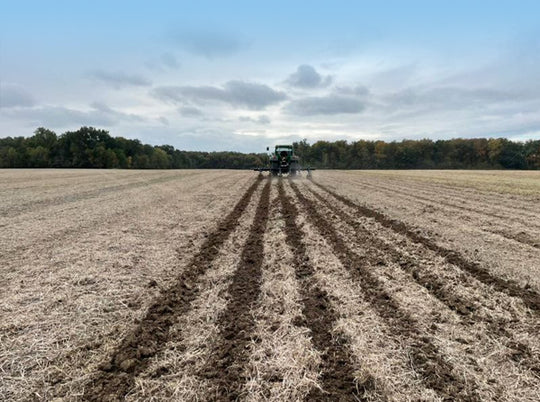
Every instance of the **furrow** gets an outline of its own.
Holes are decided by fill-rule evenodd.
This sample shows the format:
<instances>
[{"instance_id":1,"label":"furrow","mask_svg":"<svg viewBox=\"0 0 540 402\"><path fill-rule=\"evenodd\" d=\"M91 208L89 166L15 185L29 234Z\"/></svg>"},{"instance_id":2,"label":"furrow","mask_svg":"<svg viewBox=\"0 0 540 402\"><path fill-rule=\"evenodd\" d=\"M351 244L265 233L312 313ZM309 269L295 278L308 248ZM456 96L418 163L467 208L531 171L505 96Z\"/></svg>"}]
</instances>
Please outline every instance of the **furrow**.
<instances>
[{"instance_id":1,"label":"furrow","mask_svg":"<svg viewBox=\"0 0 540 402\"><path fill-rule=\"evenodd\" d=\"M381 318L388 322L389 326L403 337L403 342L407 344L410 349L411 364L420 375L425 385L439 394L443 400L478 401L479 397L474 390L474 384L469 383L458 375L451 363L443 359L439 350L430 338L420 331L414 318L404 311L397 302L384 288L383 283L366 267L366 259L353 252L330 222L318 212L317 204L303 195L295 184L290 184L301 204L303 204L308 212L308 218L317 229L327 240L331 244L335 254L350 273L353 278L359 282L364 292L362 296L366 299Z\"/></svg>"},{"instance_id":2,"label":"furrow","mask_svg":"<svg viewBox=\"0 0 540 402\"><path fill-rule=\"evenodd\" d=\"M414 242L422 244L429 249L444 257L446 261L454 265L467 272L481 282L492 287L496 290L505 293L510 296L520 298L529 308L537 313L540 311L540 294L532 289L524 288L514 281L497 277L490 273L487 269L482 267L477 263L469 260L457 252L438 245L432 240L425 237L418 233L401 221L395 220L388 217L382 213L363 205L358 204L317 182L312 182L317 186L331 195L346 205L353 208L362 215L374 219L382 225L406 236Z\"/></svg>"},{"instance_id":3,"label":"furrow","mask_svg":"<svg viewBox=\"0 0 540 402\"><path fill-rule=\"evenodd\" d=\"M374 388L374 378L365 378L362 384L355 384L354 377L354 368L351 363L352 359L347 346L337 337L333 337L332 331L337 319L337 314L331 306L326 292L321 289L314 278L314 271L306 252L306 247L302 239L302 233L296 222L298 211L296 207L285 194L281 179L278 185L279 197L285 222L286 242L293 251L295 275L300 284L300 293L303 303L303 319L306 323L298 322L310 328L313 345L322 353L321 374L320 378L322 389L315 388L306 396L305 400L310 401L337 400L366 400L361 396Z\"/></svg>"},{"instance_id":4,"label":"furrow","mask_svg":"<svg viewBox=\"0 0 540 402\"><path fill-rule=\"evenodd\" d=\"M218 226L216 230L210 233L198 252L188 265L187 269L179 276L173 286L163 291L152 304L139 324L123 339L107 361L101 365L100 370L86 388L83 399L93 401L108 401L123 400L126 394L133 388L135 377L146 369L150 359L158 353L165 347L169 330L174 321L174 317L183 314L190 309L191 302L198 296L197 283L199 279L206 271L210 263L217 257L219 249L239 223L239 221L261 181L257 179L247 190L232 210Z\"/></svg>"},{"instance_id":5,"label":"furrow","mask_svg":"<svg viewBox=\"0 0 540 402\"><path fill-rule=\"evenodd\" d=\"M215 346L211 357L199 374L209 381L209 399L219 401L226 401L235 400L241 397L244 384L247 380L245 371L249 356L247 347L251 339L255 324L251 310L255 305L259 297L261 284L264 245L263 241L269 214L270 185L272 180L268 179L263 189L248 239L242 251L239 265L233 276L228 291L230 298L226 308L218 320L218 325L220 329L220 340Z\"/></svg>"},{"instance_id":6,"label":"furrow","mask_svg":"<svg viewBox=\"0 0 540 402\"><path fill-rule=\"evenodd\" d=\"M538 375L540 374L540 359L532 351L528 345L514 339L507 329L508 320L485 317L479 314L477 303L474 299L479 297L471 288L464 298L462 293L456 295L455 286L463 286L468 288L472 286L466 278L460 278L462 283L450 286L445 282L448 278L442 280L439 276L420 267L414 259L386 243L368 230L352 216L310 188L304 187L309 190L312 195L343 221L354 229L357 241L369 243L371 252L368 256L371 264L375 264L387 257L411 277L416 283L424 288L434 297L460 316L469 317L464 323L471 326L474 322L483 321L489 324L487 329L491 336L506 338L505 345L510 349L512 358L517 363L526 367ZM492 295L488 292L487 297Z\"/></svg>"}]
</instances>

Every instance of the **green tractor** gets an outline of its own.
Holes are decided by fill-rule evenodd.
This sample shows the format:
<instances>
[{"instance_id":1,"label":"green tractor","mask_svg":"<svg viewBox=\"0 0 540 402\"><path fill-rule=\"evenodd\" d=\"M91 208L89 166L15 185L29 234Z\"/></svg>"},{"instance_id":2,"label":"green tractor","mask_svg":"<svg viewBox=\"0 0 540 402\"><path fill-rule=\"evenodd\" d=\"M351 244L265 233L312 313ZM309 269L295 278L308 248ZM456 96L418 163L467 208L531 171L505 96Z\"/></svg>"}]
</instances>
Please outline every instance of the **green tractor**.
<instances>
[{"instance_id":1,"label":"green tractor","mask_svg":"<svg viewBox=\"0 0 540 402\"><path fill-rule=\"evenodd\" d=\"M292 145L276 145L274 152L270 154L269 167L265 168L256 168L255 171L263 172L264 171L269 171L272 176L280 176L287 174L290 176L296 176L302 170L306 170L310 177L312 168L301 168L298 156L294 154L294 149ZM267 147L267 151L269 151L270 147Z\"/></svg>"}]
</instances>

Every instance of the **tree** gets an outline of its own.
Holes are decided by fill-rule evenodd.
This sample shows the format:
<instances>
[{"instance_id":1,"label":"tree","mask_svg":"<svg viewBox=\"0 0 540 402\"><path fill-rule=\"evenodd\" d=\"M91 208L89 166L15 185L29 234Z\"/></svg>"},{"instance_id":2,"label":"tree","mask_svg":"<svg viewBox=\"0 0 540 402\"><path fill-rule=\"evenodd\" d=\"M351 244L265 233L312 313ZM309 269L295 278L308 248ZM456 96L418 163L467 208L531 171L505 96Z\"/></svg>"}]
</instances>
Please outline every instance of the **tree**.
<instances>
[{"instance_id":1,"label":"tree","mask_svg":"<svg viewBox=\"0 0 540 402\"><path fill-rule=\"evenodd\" d=\"M38 146L34 148L28 148L28 163L30 167L34 167L41 168L49 167L49 150L43 146Z\"/></svg>"},{"instance_id":2,"label":"tree","mask_svg":"<svg viewBox=\"0 0 540 402\"><path fill-rule=\"evenodd\" d=\"M57 141L57 137L56 133L43 127L39 127L34 131L34 135L28 139L28 144L35 147L41 146L49 150L53 149Z\"/></svg>"},{"instance_id":3,"label":"tree","mask_svg":"<svg viewBox=\"0 0 540 402\"><path fill-rule=\"evenodd\" d=\"M153 146L121 137L113 137L106 131L91 127L85 127L59 135L43 127L38 127L30 137L8 137L0 139L0 167L63 167L86 168L135 168L139 169L158 168L226 168L243 169L263 166L268 163L268 154L246 154L235 152L194 152L177 150L171 145ZM437 168L461 168L465 169L484 168L540 169L540 141L514 142L505 138L477 139L456 138L449 140L408 140L390 142L362 140L349 143L345 141L320 141L310 144L305 139L293 144L304 166L347 169Z\"/></svg>"},{"instance_id":4,"label":"tree","mask_svg":"<svg viewBox=\"0 0 540 402\"><path fill-rule=\"evenodd\" d=\"M166 169L170 167L171 161L170 156L162 149L158 147L156 147L153 151L150 160L150 168L159 169Z\"/></svg>"},{"instance_id":5,"label":"tree","mask_svg":"<svg viewBox=\"0 0 540 402\"><path fill-rule=\"evenodd\" d=\"M12 168L21 167L20 164L20 156L15 148L10 146L10 147L5 148L0 154L2 167Z\"/></svg>"}]
</instances>

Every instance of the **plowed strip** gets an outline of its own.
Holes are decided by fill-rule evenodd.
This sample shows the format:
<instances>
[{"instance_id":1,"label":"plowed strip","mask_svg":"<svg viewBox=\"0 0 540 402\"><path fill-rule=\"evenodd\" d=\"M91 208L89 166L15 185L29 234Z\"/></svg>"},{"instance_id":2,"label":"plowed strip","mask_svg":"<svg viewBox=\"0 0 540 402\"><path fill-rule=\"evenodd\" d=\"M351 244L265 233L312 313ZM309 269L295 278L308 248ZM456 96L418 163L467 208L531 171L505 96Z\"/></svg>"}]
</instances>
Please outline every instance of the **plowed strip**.
<instances>
[{"instance_id":1,"label":"plowed strip","mask_svg":"<svg viewBox=\"0 0 540 402\"><path fill-rule=\"evenodd\" d=\"M268 180L263 189L248 239L242 251L241 259L228 290L230 297L227 307L220 317L218 324L221 329L221 340L213 351L213 355L200 374L211 382L211 400L222 401L236 400L240 397L242 388L246 381L245 370L249 357L247 350L255 324L251 310L257 301L260 293L264 245L263 241L269 214L270 185L272 181Z\"/></svg>"},{"instance_id":2,"label":"plowed strip","mask_svg":"<svg viewBox=\"0 0 540 402\"><path fill-rule=\"evenodd\" d=\"M390 228L394 231L405 235L415 242L423 245L446 259L446 261L457 266L463 270L469 273L482 283L492 286L496 290L521 299L531 309L538 313L540 310L540 294L532 289L524 288L514 281L501 278L494 276L486 269L482 267L478 264L467 259L464 256L457 252L438 245L434 241L423 236L407 226L406 224L400 221L392 219L377 211L356 203L321 184L312 182L317 186L348 206L353 208L364 216L372 218L385 227Z\"/></svg>"},{"instance_id":3,"label":"plowed strip","mask_svg":"<svg viewBox=\"0 0 540 402\"><path fill-rule=\"evenodd\" d=\"M306 252L306 248L302 238L302 233L296 223L298 212L297 208L286 195L281 180L278 186L279 196L285 221L286 241L293 251L295 275L300 284L300 294L302 299L304 324L311 330L312 342L316 349L322 352L321 383L323 389L315 388L306 396L305 400L310 401L343 400L364 400L361 396L366 390L374 388L374 378L367 378L363 384L355 385L351 355L344 344L339 339L332 336L332 330L337 320L337 315L330 305L327 293L318 286L314 278L314 271Z\"/></svg>"},{"instance_id":4,"label":"plowed strip","mask_svg":"<svg viewBox=\"0 0 540 402\"><path fill-rule=\"evenodd\" d=\"M375 264L386 256L390 257L394 263L398 264L402 270L410 274L413 280L424 288L434 297L446 305L450 309L461 315L470 316L473 321L465 321L469 325L476 321L480 321L484 318L475 314L476 308L473 300L457 296L437 275L420 268L414 260L405 254L386 244L367 230L349 214L316 192L309 188L310 193L343 221L347 223L355 229L357 242L369 242L371 250L377 250L368 256L370 263ZM490 316L488 330L492 336L508 338L507 347L512 350L512 354L519 363L536 373L540 373L540 361L526 344L513 340L512 336L505 328L506 324L505 320L496 320Z\"/></svg>"},{"instance_id":5,"label":"plowed strip","mask_svg":"<svg viewBox=\"0 0 540 402\"><path fill-rule=\"evenodd\" d=\"M249 203L261 180L259 178L249 187L234 208L208 237L186 269L178 278L173 286L163 291L157 299L153 302L145 316L141 321L121 342L107 362L103 364L100 371L86 389L83 399L93 401L107 401L122 400L133 386L135 377L148 366L149 359L163 349L166 343L169 329L175 316L183 314L190 308L190 304L198 294L196 283L205 272L210 264L218 254L218 250L238 224L239 220Z\"/></svg>"},{"instance_id":6,"label":"plowed strip","mask_svg":"<svg viewBox=\"0 0 540 402\"><path fill-rule=\"evenodd\" d=\"M418 328L414 319L406 313L385 289L380 280L367 268L365 259L352 251L329 221L322 217L318 210L316 203L303 195L295 184L290 183L301 204L305 205L308 212L308 218L332 246L335 254L354 279L359 282L364 292L363 296L380 316L405 340L409 343L411 362L415 369L421 376L426 386L434 390L445 400L478 401L479 399L474 390L473 384L469 384L455 374L452 364L443 359L437 347L433 343L429 337L423 335Z\"/></svg>"}]
</instances>

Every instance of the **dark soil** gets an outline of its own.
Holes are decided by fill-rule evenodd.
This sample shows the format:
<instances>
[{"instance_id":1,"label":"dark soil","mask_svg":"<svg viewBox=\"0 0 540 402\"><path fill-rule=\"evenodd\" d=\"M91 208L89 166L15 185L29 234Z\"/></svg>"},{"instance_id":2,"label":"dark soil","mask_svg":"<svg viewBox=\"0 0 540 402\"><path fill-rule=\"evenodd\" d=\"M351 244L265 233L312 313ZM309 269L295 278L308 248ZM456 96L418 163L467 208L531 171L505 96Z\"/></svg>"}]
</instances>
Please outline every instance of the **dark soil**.
<instances>
[{"instance_id":1,"label":"dark soil","mask_svg":"<svg viewBox=\"0 0 540 402\"><path fill-rule=\"evenodd\" d=\"M295 184L290 183L300 203L305 206L310 221L330 244L335 254L354 279L359 283L363 291L362 297L369 303L377 314L386 321L395 334L401 337L409 349L408 353L411 359L411 364L420 375L425 385L433 390L446 401L480 401L474 389L474 384L468 383L458 375L451 363L444 360L432 339L424 334L418 327L416 320L400 307L399 303L385 290L383 285L368 267L370 257L363 257L353 252L347 243L330 222L319 213L320 208L315 202L303 195Z\"/></svg>"},{"instance_id":2,"label":"dark soil","mask_svg":"<svg viewBox=\"0 0 540 402\"><path fill-rule=\"evenodd\" d=\"M213 349L213 354L199 374L210 382L207 394L209 400L218 401L234 401L242 396L242 388L248 379L246 369L249 358L248 346L252 339L255 322L251 311L259 298L262 279L262 268L264 253L264 235L269 217L270 178L263 188L262 193L250 231L249 236L243 249L239 265L233 276L232 281L228 289L229 298L226 309L219 318L218 323L220 330L220 339Z\"/></svg>"},{"instance_id":3,"label":"dark soil","mask_svg":"<svg viewBox=\"0 0 540 402\"><path fill-rule=\"evenodd\" d=\"M199 293L196 285L200 278L206 271L218 254L219 249L237 226L241 217L251 200L262 179L257 179L246 191L234 208L222 221L214 231L210 233L198 252L170 288L163 290L150 306L145 316L131 332L124 338L108 360L102 364L98 373L86 387L83 399L91 401L118 401L123 400L125 396L133 387L135 377L147 368L150 359L162 350L166 344L170 327L174 323L174 318L187 312L191 303Z\"/></svg>"},{"instance_id":4,"label":"dark soil","mask_svg":"<svg viewBox=\"0 0 540 402\"><path fill-rule=\"evenodd\" d=\"M322 389L315 388L306 396L305 401L348 401L359 401L366 400L362 395L367 391L373 392L376 383L372 377L368 378L361 384L355 384L354 377L354 368L352 364L352 357L344 340L340 337L332 336L332 330L337 320L337 314L330 304L327 293L318 286L314 277L314 270L309 260L304 242L302 241L303 233L295 222L299 212L296 207L286 195L284 190L282 181L280 181L278 187L283 216L286 224L285 228L287 245L293 250L295 274L298 281L300 294L303 305L303 321L298 323L310 329L314 347L322 353L322 359L320 380Z\"/></svg>"},{"instance_id":5,"label":"dark soil","mask_svg":"<svg viewBox=\"0 0 540 402\"><path fill-rule=\"evenodd\" d=\"M479 321L485 321L489 324L487 328L491 335L501 338L508 348L513 360L537 373L540 372L540 359L531 351L530 347L518 341L513 340L513 335L506 330L507 320L498 321L491 317L482 317L477 314L477 305L473 298L464 298L456 295L448 284L435 274L419 267L415 260L387 244L370 232L359 222L337 205L309 188L310 193L342 221L354 228L356 242L368 244L370 251L367 257L370 264L375 265L386 259L399 265L405 272L409 273L414 281L423 287L432 295L458 314L467 317L463 324L473 325ZM466 277L463 277L465 287L470 285Z\"/></svg>"},{"instance_id":6,"label":"dark soil","mask_svg":"<svg viewBox=\"0 0 540 402\"><path fill-rule=\"evenodd\" d=\"M529 308L537 313L540 312L540 294L534 290L521 287L517 282L495 276L486 269L475 262L471 261L456 251L440 246L434 241L422 235L399 220L392 219L380 212L356 203L321 184L314 182L314 184L348 206L353 208L364 216L372 218L385 227L390 228L396 232L403 234L410 238L414 242L422 244L429 249L444 257L446 261L454 265L467 272L483 283L493 287L496 290L521 299Z\"/></svg>"},{"instance_id":7,"label":"dark soil","mask_svg":"<svg viewBox=\"0 0 540 402\"><path fill-rule=\"evenodd\" d=\"M451 290L446 291L445 284L437 275L422 269L417 265L414 259L404 254L387 244L370 232L359 222L354 219L354 217L346 212L338 206L311 189L309 189L310 193L319 201L329 209L342 221L353 227L356 231L355 236L356 240L365 244L370 248L370 252L367 257L371 265L376 265L383 261L388 260L398 264L405 272L409 273L414 280L431 294L445 304L452 310L461 315L468 315L475 310L474 302L470 302L455 295Z\"/></svg>"}]
</instances>

